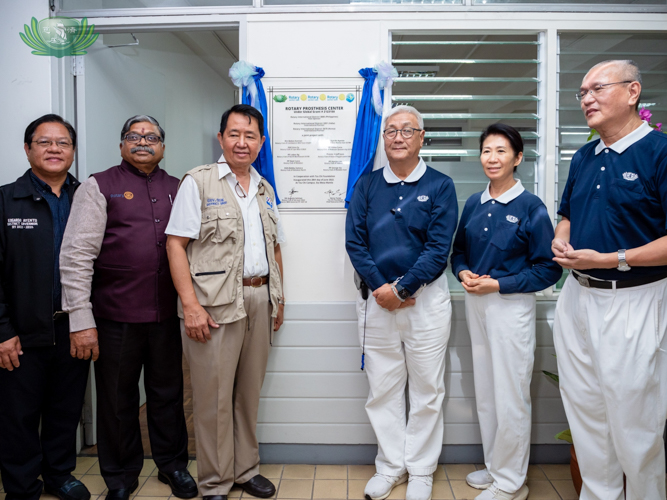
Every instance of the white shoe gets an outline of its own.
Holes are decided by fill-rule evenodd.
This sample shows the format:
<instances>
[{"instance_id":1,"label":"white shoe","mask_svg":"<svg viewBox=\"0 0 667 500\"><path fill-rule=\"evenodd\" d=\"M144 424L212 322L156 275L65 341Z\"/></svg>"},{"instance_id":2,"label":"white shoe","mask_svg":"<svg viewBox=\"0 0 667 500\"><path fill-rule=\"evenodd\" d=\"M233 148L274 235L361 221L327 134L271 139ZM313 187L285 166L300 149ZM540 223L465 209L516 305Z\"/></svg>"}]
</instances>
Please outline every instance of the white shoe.
<instances>
[{"instance_id":1,"label":"white shoe","mask_svg":"<svg viewBox=\"0 0 667 500\"><path fill-rule=\"evenodd\" d=\"M493 477L489 473L487 469L477 470L468 474L466 477L466 481L468 485L474 488L482 490L489 488L494 482Z\"/></svg>"},{"instance_id":2,"label":"white shoe","mask_svg":"<svg viewBox=\"0 0 667 500\"><path fill-rule=\"evenodd\" d=\"M431 500L432 494L433 474L429 475L409 475L409 481L406 493L406 500Z\"/></svg>"},{"instance_id":3,"label":"white shoe","mask_svg":"<svg viewBox=\"0 0 667 500\"><path fill-rule=\"evenodd\" d=\"M514 493L510 493L503 491L492 485L482 493L475 498L475 500L526 500L528 496L529 490L527 486L523 485L518 491Z\"/></svg>"},{"instance_id":4,"label":"white shoe","mask_svg":"<svg viewBox=\"0 0 667 500\"><path fill-rule=\"evenodd\" d=\"M400 476L392 476L376 473L368 482L365 488L364 492L366 500L383 500L389 496L394 487L406 482L408 478L407 472Z\"/></svg>"}]
</instances>

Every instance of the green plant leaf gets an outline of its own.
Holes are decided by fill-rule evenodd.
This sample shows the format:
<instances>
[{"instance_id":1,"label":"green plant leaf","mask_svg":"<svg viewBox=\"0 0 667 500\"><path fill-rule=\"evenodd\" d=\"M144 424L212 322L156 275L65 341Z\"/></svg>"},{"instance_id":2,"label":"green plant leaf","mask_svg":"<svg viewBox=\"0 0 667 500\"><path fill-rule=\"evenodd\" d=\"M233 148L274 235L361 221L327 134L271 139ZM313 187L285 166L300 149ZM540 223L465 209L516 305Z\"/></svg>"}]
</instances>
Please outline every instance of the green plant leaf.
<instances>
[{"instance_id":1,"label":"green plant leaf","mask_svg":"<svg viewBox=\"0 0 667 500\"><path fill-rule=\"evenodd\" d=\"M588 137L587 138L587 142L591 140L597 133L598 132L594 129L591 129L591 131Z\"/></svg>"},{"instance_id":2,"label":"green plant leaf","mask_svg":"<svg viewBox=\"0 0 667 500\"><path fill-rule=\"evenodd\" d=\"M556 374L543 370L543 374L545 374L545 375L558 383L559 383L559 378L558 374Z\"/></svg>"},{"instance_id":3,"label":"green plant leaf","mask_svg":"<svg viewBox=\"0 0 667 500\"><path fill-rule=\"evenodd\" d=\"M570 429L568 429L561 432L556 435L555 436L556 439L565 441L571 444L573 444L572 436L571 433Z\"/></svg>"}]
</instances>

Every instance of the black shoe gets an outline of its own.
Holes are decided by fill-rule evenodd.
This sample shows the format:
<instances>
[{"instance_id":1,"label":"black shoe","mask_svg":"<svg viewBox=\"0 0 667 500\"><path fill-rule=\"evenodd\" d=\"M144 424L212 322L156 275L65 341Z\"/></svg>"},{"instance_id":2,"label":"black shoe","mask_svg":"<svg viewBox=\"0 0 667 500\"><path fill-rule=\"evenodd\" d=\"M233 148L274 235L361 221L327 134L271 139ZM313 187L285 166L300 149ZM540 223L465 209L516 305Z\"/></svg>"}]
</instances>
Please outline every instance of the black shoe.
<instances>
[{"instance_id":1,"label":"black shoe","mask_svg":"<svg viewBox=\"0 0 667 500\"><path fill-rule=\"evenodd\" d=\"M88 500L92 497L85 485L78 480L72 477L65 482L60 488L56 489L45 485L44 489L47 493L58 497L62 500Z\"/></svg>"},{"instance_id":2,"label":"black shoe","mask_svg":"<svg viewBox=\"0 0 667 500\"><path fill-rule=\"evenodd\" d=\"M106 500L128 500L131 494L137 489L139 485L138 480L136 480L129 488L113 489L108 490L108 492L106 496Z\"/></svg>"},{"instance_id":3,"label":"black shoe","mask_svg":"<svg viewBox=\"0 0 667 500\"><path fill-rule=\"evenodd\" d=\"M180 498L187 499L196 497L198 495L198 491L196 483L187 469L181 470L170 473L158 472L158 478L162 483L167 484L171 487L173 495Z\"/></svg>"},{"instance_id":4,"label":"black shoe","mask_svg":"<svg viewBox=\"0 0 667 500\"><path fill-rule=\"evenodd\" d=\"M261 498L270 498L275 494L276 490L272 482L263 476L258 474L246 482L241 484L236 483L234 484L253 496Z\"/></svg>"},{"instance_id":5,"label":"black shoe","mask_svg":"<svg viewBox=\"0 0 667 500\"><path fill-rule=\"evenodd\" d=\"M203 496L203 500L227 500L227 495L209 495L207 496Z\"/></svg>"}]
</instances>

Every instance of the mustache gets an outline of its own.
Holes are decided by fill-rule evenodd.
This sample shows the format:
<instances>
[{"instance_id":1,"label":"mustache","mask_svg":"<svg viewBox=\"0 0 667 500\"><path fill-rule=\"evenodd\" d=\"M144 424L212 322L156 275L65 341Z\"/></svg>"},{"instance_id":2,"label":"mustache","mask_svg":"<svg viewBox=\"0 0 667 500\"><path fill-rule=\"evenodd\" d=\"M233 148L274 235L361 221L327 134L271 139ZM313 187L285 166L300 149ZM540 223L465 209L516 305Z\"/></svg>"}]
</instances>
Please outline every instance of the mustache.
<instances>
[{"instance_id":1,"label":"mustache","mask_svg":"<svg viewBox=\"0 0 667 500\"><path fill-rule=\"evenodd\" d=\"M155 154L155 153L154 149L148 146L136 146L131 149L131 153L135 153L139 151L144 151L148 152L153 155Z\"/></svg>"}]
</instances>

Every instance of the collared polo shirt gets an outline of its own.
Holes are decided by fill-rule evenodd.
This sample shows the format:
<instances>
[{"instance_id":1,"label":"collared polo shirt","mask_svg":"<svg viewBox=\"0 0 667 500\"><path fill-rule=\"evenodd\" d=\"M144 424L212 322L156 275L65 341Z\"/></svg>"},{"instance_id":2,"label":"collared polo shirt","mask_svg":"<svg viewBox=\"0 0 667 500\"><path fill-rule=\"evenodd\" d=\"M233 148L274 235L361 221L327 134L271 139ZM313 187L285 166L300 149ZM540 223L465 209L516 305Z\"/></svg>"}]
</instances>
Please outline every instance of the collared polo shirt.
<instances>
[{"instance_id":1,"label":"collared polo shirt","mask_svg":"<svg viewBox=\"0 0 667 500\"><path fill-rule=\"evenodd\" d=\"M553 261L551 243L554 237L554 229L546 208L538 197L524 189L518 179L514 186L497 198L491 198L488 184L485 191L472 195L465 204L455 239L451 260L453 273L458 280L460 271L469 270L479 275L489 275L498 281L501 294L536 292L545 289L557 282L562 273L560 266Z\"/></svg>"},{"instance_id":2,"label":"collared polo shirt","mask_svg":"<svg viewBox=\"0 0 667 500\"><path fill-rule=\"evenodd\" d=\"M354 267L368 285L373 290L402 276L401 284L412 294L421 286L430 283L444 272L457 219L458 208L454 184L449 177L429 167L420 159L419 164L404 181L398 178L389 165L361 177L357 183L349 206L346 223L346 248Z\"/></svg>"},{"instance_id":3,"label":"collared polo shirt","mask_svg":"<svg viewBox=\"0 0 667 500\"><path fill-rule=\"evenodd\" d=\"M238 181L222 155L218 162L219 179L225 178L234 193L242 213L244 228L244 267L243 276L247 278L255 276L268 276L269 270L262 221L256 197L261 177L254 167L250 166L250 185L247 194ZM199 238L201 227L201 202L196 181L188 174L183 180L177 194L166 231L167 234L195 239ZM277 205L274 200L272 208L278 220L277 228L278 232L277 239L278 244L285 242L283 225L278 210Z\"/></svg>"},{"instance_id":4,"label":"collared polo shirt","mask_svg":"<svg viewBox=\"0 0 667 500\"><path fill-rule=\"evenodd\" d=\"M66 225L69 217L71 201L67 193L67 186L69 186L69 180L67 177L61 189L60 196L56 196L49 185L40 179L31 171L30 178L38 192L42 195L49 205L53 221L54 261L53 300L54 310L61 310L61 283L59 262L61 246Z\"/></svg>"},{"instance_id":5,"label":"collared polo shirt","mask_svg":"<svg viewBox=\"0 0 667 500\"><path fill-rule=\"evenodd\" d=\"M590 142L579 149L572 159L569 174L558 213L570 220L570 243L574 249L592 249L602 253L608 253L640 247L666 235L667 231L667 135L654 130L646 122L613 145L607 146L600 140ZM584 271L595 278L607 280L625 280L667 272L667 266L634 266L630 271L622 272L615 269L593 269Z\"/></svg>"}]
</instances>

